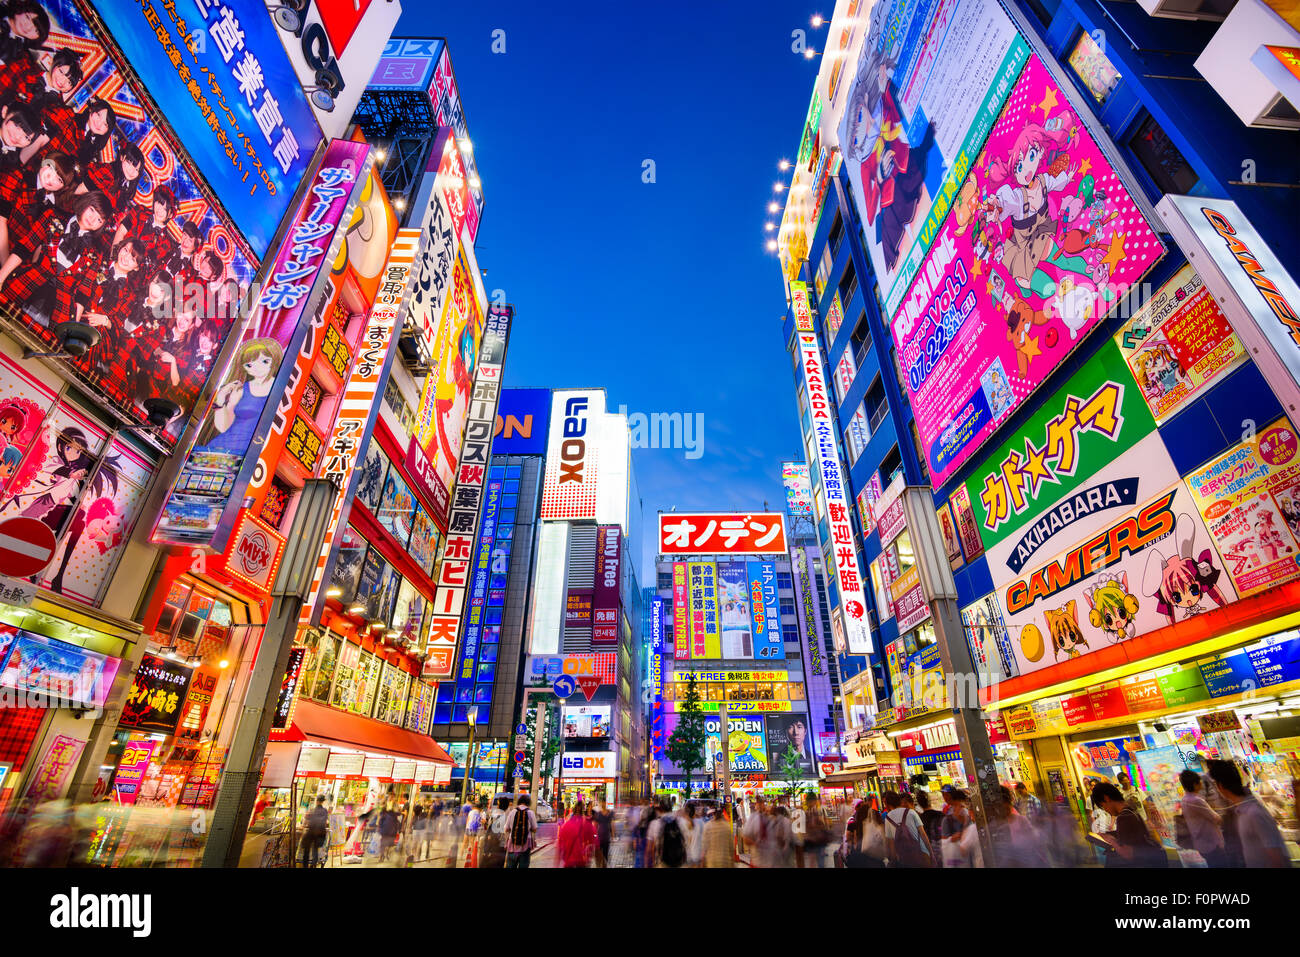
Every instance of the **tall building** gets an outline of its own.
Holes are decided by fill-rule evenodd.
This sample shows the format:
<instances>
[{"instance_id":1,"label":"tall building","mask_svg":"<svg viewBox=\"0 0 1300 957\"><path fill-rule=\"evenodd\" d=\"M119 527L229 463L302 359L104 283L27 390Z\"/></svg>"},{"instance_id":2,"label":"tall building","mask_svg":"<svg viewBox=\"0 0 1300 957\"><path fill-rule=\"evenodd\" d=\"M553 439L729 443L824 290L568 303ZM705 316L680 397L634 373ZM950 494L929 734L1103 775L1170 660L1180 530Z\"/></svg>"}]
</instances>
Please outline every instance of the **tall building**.
<instances>
[{"instance_id":1,"label":"tall building","mask_svg":"<svg viewBox=\"0 0 1300 957\"><path fill-rule=\"evenodd\" d=\"M552 793L569 804L577 796L601 798L611 804L647 792L647 725L642 698L646 658L641 630L643 615L635 562L640 553L641 505L631 461L631 442L625 415L607 412L603 389L558 389L551 392L543 483L526 626L528 658L519 718L523 722L534 693L541 692L543 701L563 696L546 728L528 727L529 751L534 751L533 767L515 769L523 782L554 771ZM539 734L560 739L552 768L541 769L543 748L537 748Z\"/></svg>"},{"instance_id":2,"label":"tall building","mask_svg":"<svg viewBox=\"0 0 1300 957\"><path fill-rule=\"evenodd\" d=\"M844 775L859 787L902 786L916 774L970 786L975 761L993 760L1002 783L1024 782L1042 797L1082 814L1087 782L1125 772L1155 792L1169 785L1169 755L1233 756L1266 790L1283 777L1300 708L1295 662L1300 531L1293 495L1296 348L1283 316L1295 313L1293 222L1297 217L1296 157L1279 128L1295 127L1294 79L1279 75L1265 41L1297 34L1293 15L1259 2L1173 13L1166 5L959 2L952 14L961 27L940 38L910 29L921 14L901 3L842 0L833 15L775 246L787 291L786 334L806 436L820 419L847 466L854 543L862 552L876 636L872 683L840 681L852 752ZM810 443L816 521L833 522L816 461L825 451ZM819 375L834 383L823 408ZM960 102L946 96L956 87L976 94ZM860 695L874 684L876 715Z\"/></svg>"}]
</instances>

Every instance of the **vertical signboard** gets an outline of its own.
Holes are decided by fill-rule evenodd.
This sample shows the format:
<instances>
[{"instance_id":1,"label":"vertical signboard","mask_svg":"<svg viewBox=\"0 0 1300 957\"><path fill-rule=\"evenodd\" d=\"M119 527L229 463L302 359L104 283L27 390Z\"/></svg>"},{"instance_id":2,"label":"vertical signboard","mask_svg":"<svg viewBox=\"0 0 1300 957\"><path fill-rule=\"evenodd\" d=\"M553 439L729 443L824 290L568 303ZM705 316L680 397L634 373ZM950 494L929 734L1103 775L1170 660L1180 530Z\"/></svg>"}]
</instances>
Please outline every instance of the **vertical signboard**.
<instances>
[{"instance_id":1,"label":"vertical signboard","mask_svg":"<svg viewBox=\"0 0 1300 957\"><path fill-rule=\"evenodd\" d=\"M801 333L797 336L801 366L806 384L819 474L826 503L840 603L839 609L849 652L853 654L870 654L873 649L854 534L852 527L833 417L833 405L827 392L820 350L815 333Z\"/></svg>"},{"instance_id":2,"label":"vertical signboard","mask_svg":"<svg viewBox=\"0 0 1300 957\"><path fill-rule=\"evenodd\" d=\"M596 515L598 443L596 439L599 424L605 413L605 393L601 390L556 390L552 396L551 417L540 516L542 520L594 519Z\"/></svg>"},{"instance_id":3,"label":"vertical signboard","mask_svg":"<svg viewBox=\"0 0 1300 957\"><path fill-rule=\"evenodd\" d=\"M1237 205L1229 200L1167 194L1155 208L1180 247L1197 262L1200 274L1268 383L1293 418L1300 412L1300 288Z\"/></svg>"},{"instance_id":4,"label":"vertical signboard","mask_svg":"<svg viewBox=\"0 0 1300 957\"><path fill-rule=\"evenodd\" d=\"M496 534L499 509L504 482L498 479L487 482L481 521L474 552L473 578L470 586L469 607L465 617L464 640L461 645L457 681L471 684L475 681L476 664L483 627L483 619L488 588L494 538Z\"/></svg>"},{"instance_id":5,"label":"vertical signboard","mask_svg":"<svg viewBox=\"0 0 1300 957\"><path fill-rule=\"evenodd\" d=\"M783 659L785 655L781 627L775 563L768 561L750 561L745 564L749 586L749 600L752 623L752 657L762 660Z\"/></svg>"},{"instance_id":6,"label":"vertical signboard","mask_svg":"<svg viewBox=\"0 0 1300 957\"><path fill-rule=\"evenodd\" d=\"M790 283L792 302L796 331L809 333L813 332L811 313L806 282L797 280Z\"/></svg>"},{"instance_id":7,"label":"vertical signboard","mask_svg":"<svg viewBox=\"0 0 1300 957\"><path fill-rule=\"evenodd\" d=\"M341 493L335 500L310 590L302 610L302 624L310 620L343 517L343 509L350 506L359 451L370 434L378 407L378 389L396 336L415 258L420 245L420 232L414 229L401 229L398 233L388 258L357 358L350 371L331 433L325 446L325 459L320 475L332 482Z\"/></svg>"},{"instance_id":8,"label":"vertical signboard","mask_svg":"<svg viewBox=\"0 0 1300 957\"><path fill-rule=\"evenodd\" d=\"M252 451L259 448L277 406L267 400L284 392L294 365L282 360L297 353L307 330L303 319L308 305L325 280L343 234L337 227L354 208L356 187L369 174L370 150L364 143L334 140L330 146L277 257L225 379L212 400L196 442L168 496L153 535L154 543L222 547L258 457Z\"/></svg>"},{"instance_id":9,"label":"vertical signboard","mask_svg":"<svg viewBox=\"0 0 1300 957\"><path fill-rule=\"evenodd\" d=\"M686 660L691 658L689 591L688 562L674 562L673 568L674 655L675 660Z\"/></svg>"},{"instance_id":10,"label":"vertical signboard","mask_svg":"<svg viewBox=\"0 0 1300 957\"><path fill-rule=\"evenodd\" d=\"M613 644L619 641L620 594L622 531L619 526L600 526L598 531L594 586L592 633L592 644Z\"/></svg>"},{"instance_id":11,"label":"vertical signboard","mask_svg":"<svg viewBox=\"0 0 1300 957\"><path fill-rule=\"evenodd\" d=\"M448 522L448 534L444 544L426 649L423 675L427 678L451 678L476 534L478 528L484 487L490 462L490 447L500 393L501 375L513 314L512 306L494 306L490 308L483 336L472 396L468 411L466 430Z\"/></svg>"},{"instance_id":12,"label":"vertical signboard","mask_svg":"<svg viewBox=\"0 0 1300 957\"><path fill-rule=\"evenodd\" d=\"M663 732L662 688L663 682L663 664L666 650L664 642L665 609L663 599L655 595L650 601L650 615L651 637L648 670L649 691L651 709L650 732L652 754L655 760L662 760L664 743Z\"/></svg>"},{"instance_id":13,"label":"vertical signboard","mask_svg":"<svg viewBox=\"0 0 1300 957\"><path fill-rule=\"evenodd\" d=\"M705 658L714 659L721 657L721 646L718 625L717 569L714 562L690 562L689 566L691 610L691 657L697 659Z\"/></svg>"}]
</instances>

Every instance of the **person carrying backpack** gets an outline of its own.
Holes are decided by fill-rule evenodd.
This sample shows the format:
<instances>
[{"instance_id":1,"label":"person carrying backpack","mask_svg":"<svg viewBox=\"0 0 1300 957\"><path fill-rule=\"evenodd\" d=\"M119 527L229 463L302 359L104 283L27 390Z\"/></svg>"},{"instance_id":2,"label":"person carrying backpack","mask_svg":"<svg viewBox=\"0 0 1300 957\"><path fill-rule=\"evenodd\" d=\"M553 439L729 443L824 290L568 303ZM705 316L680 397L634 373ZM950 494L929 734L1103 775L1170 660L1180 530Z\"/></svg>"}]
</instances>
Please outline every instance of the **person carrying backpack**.
<instances>
[{"instance_id":1,"label":"person carrying backpack","mask_svg":"<svg viewBox=\"0 0 1300 957\"><path fill-rule=\"evenodd\" d=\"M529 807L531 799L528 795L520 795L514 808L504 818L505 848L506 855L505 868L526 869L530 866L531 853L536 843L537 824L535 816Z\"/></svg>"},{"instance_id":2,"label":"person carrying backpack","mask_svg":"<svg viewBox=\"0 0 1300 957\"><path fill-rule=\"evenodd\" d=\"M687 859L686 836L676 814L669 811L666 806L662 808L663 813L655 822L656 835L654 841L657 860L661 866L669 868L679 868L685 866Z\"/></svg>"},{"instance_id":3,"label":"person carrying backpack","mask_svg":"<svg viewBox=\"0 0 1300 957\"><path fill-rule=\"evenodd\" d=\"M888 810L884 820L888 862L891 867L923 868L933 866L933 854L920 817L912 808L904 806L903 799L898 793L891 791L885 794L885 803Z\"/></svg>"}]
</instances>

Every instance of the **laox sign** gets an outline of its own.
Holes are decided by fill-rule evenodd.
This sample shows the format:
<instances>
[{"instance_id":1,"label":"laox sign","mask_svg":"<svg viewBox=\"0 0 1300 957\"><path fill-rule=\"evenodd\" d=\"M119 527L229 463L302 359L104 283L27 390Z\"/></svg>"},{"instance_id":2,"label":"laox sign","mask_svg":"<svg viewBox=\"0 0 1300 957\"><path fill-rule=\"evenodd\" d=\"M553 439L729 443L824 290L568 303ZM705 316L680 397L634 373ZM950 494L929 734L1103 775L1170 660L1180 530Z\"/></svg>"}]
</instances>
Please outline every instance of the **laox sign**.
<instances>
[{"instance_id":1,"label":"laox sign","mask_svg":"<svg viewBox=\"0 0 1300 957\"><path fill-rule=\"evenodd\" d=\"M565 403L562 435L564 439L560 447L560 470L559 483L583 481L583 468L586 456L586 442L584 438L587 432L588 420L586 414L588 407L588 399L582 396L576 396L568 399Z\"/></svg>"}]
</instances>

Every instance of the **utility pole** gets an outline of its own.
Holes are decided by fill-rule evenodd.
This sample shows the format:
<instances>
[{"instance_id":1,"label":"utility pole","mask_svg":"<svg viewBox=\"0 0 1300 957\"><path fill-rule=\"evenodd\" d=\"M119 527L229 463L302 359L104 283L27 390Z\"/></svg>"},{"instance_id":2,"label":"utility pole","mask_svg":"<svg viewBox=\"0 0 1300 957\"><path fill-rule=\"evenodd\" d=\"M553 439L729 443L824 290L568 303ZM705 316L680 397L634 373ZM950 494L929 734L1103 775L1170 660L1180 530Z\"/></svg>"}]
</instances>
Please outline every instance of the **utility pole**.
<instances>
[{"instance_id":1,"label":"utility pole","mask_svg":"<svg viewBox=\"0 0 1300 957\"><path fill-rule=\"evenodd\" d=\"M956 601L957 593L930 490L922 487L908 487L902 494L904 512L925 596L929 601L942 670L948 688L964 700L945 700L944 704L951 712L967 778L975 783L973 808L986 868L996 865L988 824L989 816L1002 802L991 743L978 700L970 701L965 692L975 684L975 671Z\"/></svg>"}]
</instances>

